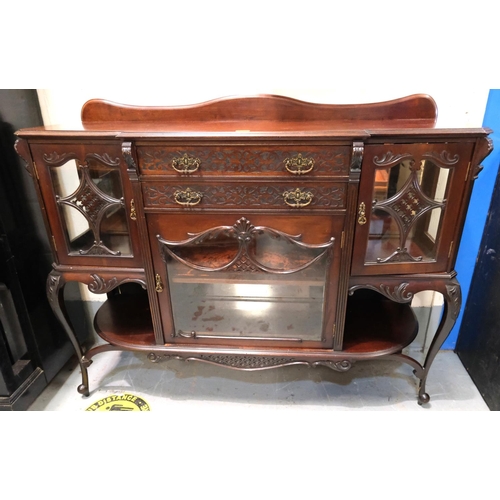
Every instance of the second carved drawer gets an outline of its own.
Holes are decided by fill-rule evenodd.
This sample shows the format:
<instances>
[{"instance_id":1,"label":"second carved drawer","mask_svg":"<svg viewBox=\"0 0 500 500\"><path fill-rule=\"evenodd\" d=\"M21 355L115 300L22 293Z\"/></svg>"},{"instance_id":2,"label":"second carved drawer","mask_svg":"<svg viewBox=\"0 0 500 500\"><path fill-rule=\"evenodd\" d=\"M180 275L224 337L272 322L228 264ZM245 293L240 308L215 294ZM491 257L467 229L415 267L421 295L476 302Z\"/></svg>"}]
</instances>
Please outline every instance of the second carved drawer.
<instances>
[{"instance_id":1,"label":"second carved drawer","mask_svg":"<svg viewBox=\"0 0 500 500\"><path fill-rule=\"evenodd\" d=\"M217 185L201 183L187 183L145 182L142 186L145 208L160 208L231 209L237 208L306 210L311 209L344 209L346 198L346 184L341 182L335 183L242 183L218 183Z\"/></svg>"}]
</instances>

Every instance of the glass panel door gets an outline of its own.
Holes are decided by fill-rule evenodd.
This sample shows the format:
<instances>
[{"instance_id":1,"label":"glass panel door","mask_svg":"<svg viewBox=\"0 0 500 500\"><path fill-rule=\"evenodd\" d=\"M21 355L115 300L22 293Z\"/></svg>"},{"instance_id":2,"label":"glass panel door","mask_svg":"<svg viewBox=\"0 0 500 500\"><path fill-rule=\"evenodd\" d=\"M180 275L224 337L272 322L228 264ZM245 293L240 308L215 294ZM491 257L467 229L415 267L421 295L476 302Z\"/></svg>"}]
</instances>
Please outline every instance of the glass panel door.
<instances>
[{"instance_id":1,"label":"glass panel door","mask_svg":"<svg viewBox=\"0 0 500 500\"><path fill-rule=\"evenodd\" d=\"M131 256L132 251L119 166L121 161L107 155L87 154L84 161L80 161L75 155L44 155L44 160L48 164L58 207L60 212L67 244L70 255Z\"/></svg>"},{"instance_id":2,"label":"glass panel door","mask_svg":"<svg viewBox=\"0 0 500 500\"><path fill-rule=\"evenodd\" d=\"M467 173L472 151L472 144L462 143L419 143L415 144L391 144L369 145L365 147L360 184L352 270L354 274L368 274L438 272L447 271L454 241L456 224L456 217L460 216Z\"/></svg>"},{"instance_id":3,"label":"glass panel door","mask_svg":"<svg viewBox=\"0 0 500 500\"><path fill-rule=\"evenodd\" d=\"M448 183L449 170L440 167L428 159L403 159L394 165L385 168L388 158L375 156L374 161L376 166L372 210L369 229L369 238L366 253L366 262L379 263L409 261L436 260L437 236L446 200L445 195Z\"/></svg>"},{"instance_id":4,"label":"glass panel door","mask_svg":"<svg viewBox=\"0 0 500 500\"><path fill-rule=\"evenodd\" d=\"M322 342L324 333L325 301L329 272L333 254L334 237L320 244L305 244L299 235L293 235L265 226L255 226L247 219L241 218L232 226L218 226L196 234L190 233L184 241L168 241L158 234L157 238L162 259L167 268L174 327L174 337L201 341L209 339L256 340L297 343L305 341Z\"/></svg>"}]
</instances>

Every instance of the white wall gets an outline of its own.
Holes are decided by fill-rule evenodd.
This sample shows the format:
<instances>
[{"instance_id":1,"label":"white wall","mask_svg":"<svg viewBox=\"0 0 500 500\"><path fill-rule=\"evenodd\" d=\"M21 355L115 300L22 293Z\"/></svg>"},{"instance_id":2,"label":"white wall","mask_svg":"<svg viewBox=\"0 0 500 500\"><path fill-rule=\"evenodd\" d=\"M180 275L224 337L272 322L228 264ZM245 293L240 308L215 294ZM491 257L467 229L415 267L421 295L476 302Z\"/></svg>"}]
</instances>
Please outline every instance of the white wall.
<instances>
[{"instance_id":1,"label":"white wall","mask_svg":"<svg viewBox=\"0 0 500 500\"><path fill-rule=\"evenodd\" d=\"M148 1L95 2L88 0L85 11L80 11L65 25L49 24L30 46L29 57L16 57L38 82L44 117L47 123L68 125L79 120L80 107L88 99L98 97L129 104L154 105L191 104L229 95L273 93L316 102L340 103L382 101L416 93L429 93L438 102L440 126L480 127L489 89L500 85L497 43L496 1L482 0L467 3L447 0L421 0L412 3L388 0L345 2L322 0L295 1L255 0L248 2L211 1L155 2ZM33 25L39 33L38 15L47 15L45 7L32 7ZM23 37L30 35L29 20L23 20Z\"/></svg>"}]
</instances>

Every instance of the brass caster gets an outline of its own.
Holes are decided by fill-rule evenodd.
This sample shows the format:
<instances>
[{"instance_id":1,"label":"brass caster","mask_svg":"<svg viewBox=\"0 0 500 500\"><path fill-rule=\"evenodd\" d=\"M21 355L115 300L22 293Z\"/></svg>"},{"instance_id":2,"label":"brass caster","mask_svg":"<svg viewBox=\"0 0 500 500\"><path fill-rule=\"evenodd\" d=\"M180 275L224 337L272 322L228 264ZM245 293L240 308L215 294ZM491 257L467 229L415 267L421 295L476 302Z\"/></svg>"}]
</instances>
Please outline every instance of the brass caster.
<instances>
[{"instance_id":1,"label":"brass caster","mask_svg":"<svg viewBox=\"0 0 500 500\"><path fill-rule=\"evenodd\" d=\"M427 393L423 393L421 396L419 393L418 400L418 404L421 405L426 404L430 401L430 397Z\"/></svg>"},{"instance_id":2,"label":"brass caster","mask_svg":"<svg viewBox=\"0 0 500 500\"><path fill-rule=\"evenodd\" d=\"M90 393L89 390L89 389L86 385L82 384L80 385L79 385L77 389L78 393L82 394L83 396L88 397Z\"/></svg>"}]
</instances>

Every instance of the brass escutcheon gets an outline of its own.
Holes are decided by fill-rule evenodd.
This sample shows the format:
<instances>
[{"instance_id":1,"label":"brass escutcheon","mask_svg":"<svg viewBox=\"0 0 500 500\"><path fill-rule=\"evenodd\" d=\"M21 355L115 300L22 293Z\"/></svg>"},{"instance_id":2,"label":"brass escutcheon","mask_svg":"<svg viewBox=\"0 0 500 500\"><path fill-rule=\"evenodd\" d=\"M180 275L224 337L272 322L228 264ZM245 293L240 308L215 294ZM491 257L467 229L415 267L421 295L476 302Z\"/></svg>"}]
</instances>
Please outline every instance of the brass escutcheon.
<instances>
[{"instance_id":1,"label":"brass escutcheon","mask_svg":"<svg viewBox=\"0 0 500 500\"><path fill-rule=\"evenodd\" d=\"M177 204L184 206L194 206L200 203L203 197L203 194L192 190L188 188L184 191L176 191L174 194L174 199Z\"/></svg>"},{"instance_id":2,"label":"brass escutcheon","mask_svg":"<svg viewBox=\"0 0 500 500\"><path fill-rule=\"evenodd\" d=\"M308 206L312 202L313 198L313 194L308 191L302 191L299 187L293 191L286 191L282 194L285 203L290 206L296 208L302 208Z\"/></svg>"},{"instance_id":3,"label":"brass escutcheon","mask_svg":"<svg viewBox=\"0 0 500 500\"><path fill-rule=\"evenodd\" d=\"M164 290L164 286L162 282L161 277L159 274L156 274L155 278L156 282L155 290L159 293L160 293Z\"/></svg>"},{"instance_id":4,"label":"brass escutcheon","mask_svg":"<svg viewBox=\"0 0 500 500\"><path fill-rule=\"evenodd\" d=\"M190 156L186 153L181 157L176 157L172 159L172 168L179 173L185 174L189 174L193 173L197 171L201 164L201 160L198 158Z\"/></svg>"},{"instance_id":5,"label":"brass escutcheon","mask_svg":"<svg viewBox=\"0 0 500 500\"><path fill-rule=\"evenodd\" d=\"M137 218L137 214L136 212L134 199L131 199L130 206L130 218L135 221Z\"/></svg>"},{"instance_id":6,"label":"brass escutcheon","mask_svg":"<svg viewBox=\"0 0 500 500\"><path fill-rule=\"evenodd\" d=\"M358 222L361 226L362 225L366 224L367 221L366 216L366 210L365 203L363 202L361 202L358 209Z\"/></svg>"},{"instance_id":7,"label":"brass escutcheon","mask_svg":"<svg viewBox=\"0 0 500 500\"><path fill-rule=\"evenodd\" d=\"M298 155L291 158L287 158L284 160L285 166L287 171L295 175L300 175L308 173L312 171L314 167L314 159L310 158L304 157L299 153Z\"/></svg>"}]
</instances>

